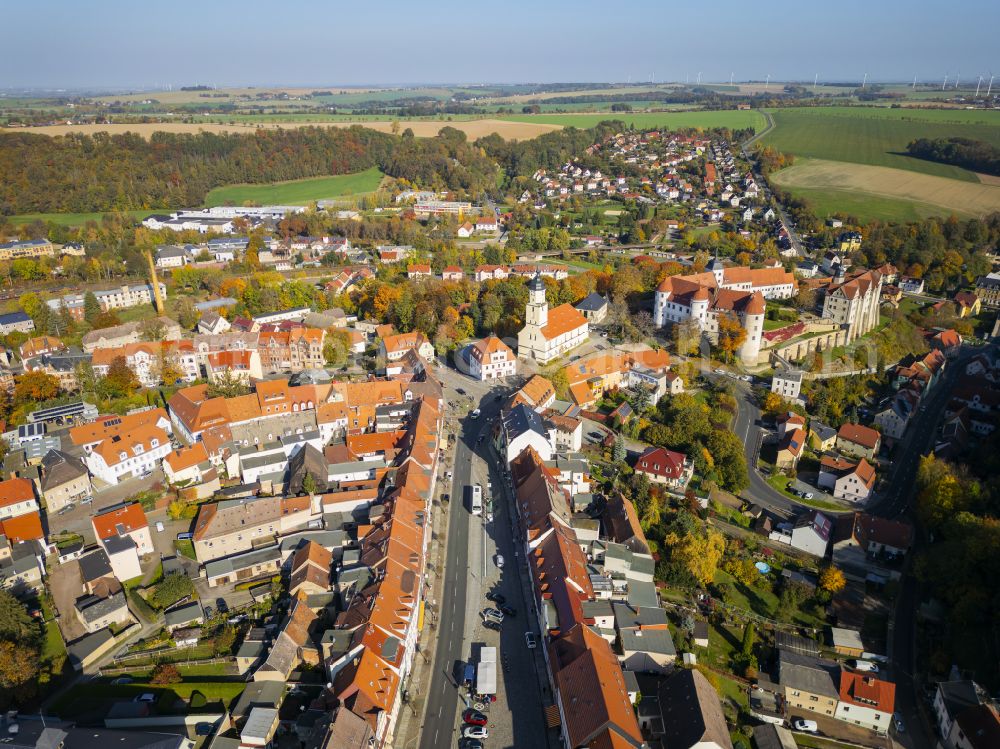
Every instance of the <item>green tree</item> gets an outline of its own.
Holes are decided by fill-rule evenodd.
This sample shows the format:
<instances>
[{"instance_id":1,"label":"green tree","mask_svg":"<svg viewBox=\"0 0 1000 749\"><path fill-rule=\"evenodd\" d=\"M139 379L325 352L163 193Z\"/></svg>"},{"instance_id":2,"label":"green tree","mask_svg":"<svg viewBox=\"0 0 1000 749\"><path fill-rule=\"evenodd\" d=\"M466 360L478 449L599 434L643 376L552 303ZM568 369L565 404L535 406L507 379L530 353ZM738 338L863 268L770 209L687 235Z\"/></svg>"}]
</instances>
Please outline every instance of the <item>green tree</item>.
<instances>
[{"instance_id":1,"label":"green tree","mask_svg":"<svg viewBox=\"0 0 1000 749\"><path fill-rule=\"evenodd\" d=\"M181 599L194 593L193 581L185 575L180 573L173 573L168 575L157 585L155 590L148 597L149 603L161 610Z\"/></svg>"},{"instance_id":2,"label":"green tree","mask_svg":"<svg viewBox=\"0 0 1000 749\"><path fill-rule=\"evenodd\" d=\"M302 490L307 494L312 495L316 493L318 489L318 486L316 480L310 472L306 472L303 478L302 485Z\"/></svg>"},{"instance_id":3,"label":"green tree","mask_svg":"<svg viewBox=\"0 0 1000 749\"><path fill-rule=\"evenodd\" d=\"M741 649L741 654L745 660L753 656L756 639L755 625L752 620L746 624L742 638Z\"/></svg>"},{"instance_id":4,"label":"green tree","mask_svg":"<svg viewBox=\"0 0 1000 749\"><path fill-rule=\"evenodd\" d=\"M8 591L0 588L0 638L13 641L22 642L30 639L36 634L34 625L23 604Z\"/></svg>"},{"instance_id":5,"label":"green tree","mask_svg":"<svg viewBox=\"0 0 1000 749\"><path fill-rule=\"evenodd\" d=\"M211 398L234 398L249 393L249 388L244 379L230 370L224 370L221 374L217 375L208 385L206 391L207 396Z\"/></svg>"},{"instance_id":6,"label":"green tree","mask_svg":"<svg viewBox=\"0 0 1000 749\"><path fill-rule=\"evenodd\" d=\"M230 654L235 643L236 637L236 631L234 626L227 623L216 633L213 644L213 652L217 655L226 655Z\"/></svg>"},{"instance_id":7,"label":"green tree","mask_svg":"<svg viewBox=\"0 0 1000 749\"><path fill-rule=\"evenodd\" d=\"M84 296L84 319L89 324L93 324L97 316L103 311L95 294L91 291L87 291Z\"/></svg>"}]
</instances>

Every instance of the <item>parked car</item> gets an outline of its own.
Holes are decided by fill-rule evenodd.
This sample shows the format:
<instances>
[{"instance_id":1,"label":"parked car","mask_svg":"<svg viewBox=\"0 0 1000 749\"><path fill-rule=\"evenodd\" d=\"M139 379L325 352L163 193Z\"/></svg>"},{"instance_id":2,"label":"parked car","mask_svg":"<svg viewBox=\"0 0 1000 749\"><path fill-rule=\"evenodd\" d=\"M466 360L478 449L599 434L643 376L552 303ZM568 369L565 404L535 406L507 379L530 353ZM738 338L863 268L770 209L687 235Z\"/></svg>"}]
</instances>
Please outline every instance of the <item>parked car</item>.
<instances>
[{"instance_id":1,"label":"parked car","mask_svg":"<svg viewBox=\"0 0 1000 749\"><path fill-rule=\"evenodd\" d=\"M477 726L484 726L488 724L488 719L486 715L480 712L470 708L465 710L462 715L463 721L467 724Z\"/></svg>"},{"instance_id":2,"label":"parked car","mask_svg":"<svg viewBox=\"0 0 1000 749\"><path fill-rule=\"evenodd\" d=\"M801 493L802 498L807 499L811 499L815 496L813 492L806 491Z\"/></svg>"},{"instance_id":3,"label":"parked car","mask_svg":"<svg viewBox=\"0 0 1000 749\"><path fill-rule=\"evenodd\" d=\"M501 611L505 616L516 617L517 611L514 607L507 605L502 605L499 607Z\"/></svg>"},{"instance_id":4,"label":"parked car","mask_svg":"<svg viewBox=\"0 0 1000 749\"><path fill-rule=\"evenodd\" d=\"M133 700L133 702L140 703L152 703L156 701L156 695L153 693L143 693L136 696Z\"/></svg>"},{"instance_id":5,"label":"parked car","mask_svg":"<svg viewBox=\"0 0 1000 749\"><path fill-rule=\"evenodd\" d=\"M491 592L486 595L487 600L489 600L501 606L505 603L506 599L505 596L500 593L496 592Z\"/></svg>"},{"instance_id":6,"label":"parked car","mask_svg":"<svg viewBox=\"0 0 1000 749\"><path fill-rule=\"evenodd\" d=\"M489 735L488 729L482 725L469 725L464 728L463 733L463 738L486 739Z\"/></svg>"},{"instance_id":7,"label":"parked car","mask_svg":"<svg viewBox=\"0 0 1000 749\"><path fill-rule=\"evenodd\" d=\"M893 718L893 722L897 733L905 733L905 725L903 719L899 713L894 713Z\"/></svg>"},{"instance_id":8,"label":"parked car","mask_svg":"<svg viewBox=\"0 0 1000 749\"><path fill-rule=\"evenodd\" d=\"M196 735L201 736L207 736L211 735L213 728L212 723L204 722L200 722L196 724L195 729Z\"/></svg>"},{"instance_id":9,"label":"parked car","mask_svg":"<svg viewBox=\"0 0 1000 749\"><path fill-rule=\"evenodd\" d=\"M456 388L456 390L457 394L462 395L464 395L463 396L467 394L465 390L461 388Z\"/></svg>"},{"instance_id":10,"label":"parked car","mask_svg":"<svg viewBox=\"0 0 1000 749\"><path fill-rule=\"evenodd\" d=\"M158 533L159 532L163 532L165 528L164 529L164 525L162 521L157 521L155 526Z\"/></svg>"},{"instance_id":11,"label":"parked car","mask_svg":"<svg viewBox=\"0 0 1000 749\"><path fill-rule=\"evenodd\" d=\"M88 495L79 502L83 505L92 503L94 499L92 495Z\"/></svg>"},{"instance_id":12,"label":"parked car","mask_svg":"<svg viewBox=\"0 0 1000 749\"><path fill-rule=\"evenodd\" d=\"M818 730L818 726L816 722L811 720L797 719L792 723L795 730L807 732L815 732Z\"/></svg>"},{"instance_id":13,"label":"parked car","mask_svg":"<svg viewBox=\"0 0 1000 749\"><path fill-rule=\"evenodd\" d=\"M472 419L478 419L481 413L481 409L477 408L472 411L470 415Z\"/></svg>"},{"instance_id":14,"label":"parked car","mask_svg":"<svg viewBox=\"0 0 1000 749\"><path fill-rule=\"evenodd\" d=\"M492 608L487 608L482 612L482 616L486 619L491 619L498 622L498 623L503 621L504 617L503 613L500 610Z\"/></svg>"},{"instance_id":15,"label":"parked car","mask_svg":"<svg viewBox=\"0 0 1000 749\"><path fill-rule=\"evenodd\" d=\"M484 749L484 746L482 742L476 739L470 738L463 738L459 740L459 749Z\"/></svg>"},{"instance_id":16,"label":"parked car","mask_svg":"<svg viewBox=\"0 0 1000 749\"><path fill-rule=\"evenodd\" d=\"M525 633L525 640L526 644L529 649L534 649L537 645L537 641L535 636L533 632L529 631Z\"/></svg>"},{"instance_id":17,"label":"parked car","mask_svg":"<svg viewBox=\"0 0 1000 749\"><path fill-rule=\"evenodd\" d=\"M505 561L503 556L501 554L497 554L495 559L496 565L499 569L503 569Z\"/></svg>"},{"instance_id":18,"label":"parked car","mask_svg":"<svg viewBox=\"0 0 1000 749\"><path fill-rule=\"evenodd\" d=\"M862 671L874 673L879 673L879 668L877 664L871 661L859 659L853 659L848 661L848 665L858 671Z\"/></svg>"},{"instance_id":19,"label":"parked car","mask_svg":"<svg viewBox=\"0 0 1000 749\"><path fill-rule=\"evenodd\" d=\"M176 537L177 540L190 540L194 537L192 532L184 532L182 533L178 533Z\"/></svg>"},{"instance_id":20,"label":"parked car","mask_svg":"<svg viewBox=\"0 0 1000 749\"><path fill-rule=\"evenodd\" d=\"M118 677L112 681L112 685L122 685L131 684L134 680L130 677L124 676L126 677Z\"/></svg>"},{"instance_id":21,"label":"parked car","mask_svg":"<svg viewBox=\"0 0 1000 749\"><path fill-rule=\"evenodd\" d=\"M484 621L483 626L486 628L497 632L501 631L502 625L494 620L488 619Z\"/></svg>"},{"instance_id":22,"label":"parked car","mask_svg":"<svg viewBox=\"0 0 1000 749\"><path fill-rule=\"evenodd\" d=\"M73 503L69 503L63 507L59 510L55 513L60 516L67 514L75 508L75 506Z\"/></svg>"}]
</instances>

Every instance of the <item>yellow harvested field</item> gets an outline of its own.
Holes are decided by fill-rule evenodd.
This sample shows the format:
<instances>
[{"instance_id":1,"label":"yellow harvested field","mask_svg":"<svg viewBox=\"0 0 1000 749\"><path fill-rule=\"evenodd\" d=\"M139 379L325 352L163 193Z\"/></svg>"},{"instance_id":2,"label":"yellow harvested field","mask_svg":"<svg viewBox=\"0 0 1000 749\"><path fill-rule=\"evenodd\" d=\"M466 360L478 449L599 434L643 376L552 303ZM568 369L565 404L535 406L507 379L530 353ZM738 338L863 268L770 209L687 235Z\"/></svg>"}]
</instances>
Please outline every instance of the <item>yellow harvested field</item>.
<instances>
[{"instance_id":1,"label":"yellow harvested field","mask_svg":"<svg viewBox=\"0 0 1000 749\"><path fill-rule=\"evenodd\" d=\"M257 129L316 127L348 127L358 124L364 127L384 132L391 132L392 121L364 121L360 122L306 122L251 124L181 123L108 124L59 125L11 129L13 131L55 136L76 133L92 134L97 132L118 133L132 132L148 138L153 132L187 133L210 132L216 133L235 132L244 133ZM560 125L541 123L527 123L490 119L445 122L428 120L414 121L400 121L400 130L410 128L417 137L433 137L444 127L449 126L464 132L470 140L496 133L508 140L518 140L529 139L545 133L561 129Z\"/></svg>"},{"instance_id":2,"label":"yellow harvested field","mask_svg":"<svg viewBox=\"0 0 1000 749\"><path fill-rule=\"evenodd\" d=\"M899 169L816 159L809 159L772 175L772 179L779 185L786 188L826 189L848 191L859 194L910 201L940 206L946 209L972 215L981 215L1000 210L1000 184L985 184L961 181Z\"/></svg>"}]
</instances>

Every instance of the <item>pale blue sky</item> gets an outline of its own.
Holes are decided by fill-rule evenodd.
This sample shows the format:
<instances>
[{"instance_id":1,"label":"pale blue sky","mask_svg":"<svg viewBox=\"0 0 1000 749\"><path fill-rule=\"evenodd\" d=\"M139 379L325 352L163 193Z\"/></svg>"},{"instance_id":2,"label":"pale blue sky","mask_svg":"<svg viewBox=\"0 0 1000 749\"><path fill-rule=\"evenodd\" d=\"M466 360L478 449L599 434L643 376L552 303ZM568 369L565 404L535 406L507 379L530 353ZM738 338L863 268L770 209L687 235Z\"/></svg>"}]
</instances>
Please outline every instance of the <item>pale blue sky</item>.
<instances>
[{"instance_id":1,"label":"pale blue sky","mask_svg":"<svg viewBox=\"0 0 1000 749\"><path fill-rule=\"evenodd\" d=\"M569 0L508 0L504 2L384 0L353 3L305 0L173 0L157 3L140 0L9 0L3 3L3 53L0 57L0 87L146 87L162 85L331 85L650 80L693 80L700 70L705 81L764 79L796 79L859 80L867 70L872 80L937 79L960 72L964 81L1000 68L1000 47L995 40L1000 23L1000 1L966 0L944 3L919 0L764 1L660 2Z\"/></svg>"}]
</instances>

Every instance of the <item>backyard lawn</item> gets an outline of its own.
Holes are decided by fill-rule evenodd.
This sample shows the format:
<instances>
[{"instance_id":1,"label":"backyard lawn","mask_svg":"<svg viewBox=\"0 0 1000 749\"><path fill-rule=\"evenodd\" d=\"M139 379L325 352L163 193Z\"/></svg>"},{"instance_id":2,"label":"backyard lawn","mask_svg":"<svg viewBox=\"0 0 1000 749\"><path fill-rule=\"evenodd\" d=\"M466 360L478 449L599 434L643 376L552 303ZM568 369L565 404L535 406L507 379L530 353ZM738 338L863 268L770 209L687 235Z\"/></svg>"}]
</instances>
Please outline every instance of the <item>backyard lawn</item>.
<instances>
[{"instance_id":1,"label":"backyard lawn","mask_svg":"<svg viewBox=\"0 0 1000 749\"><path fill-rule=\"evenodd\" d=\"M766 582L752 586L747 586L740 583L731 575L721 569L716 572L714 580L716 587L728 582L731 593L723 603L731 607L744 610L772 620L779 620L779 599L774 589L774 580L779 574L773 568ZM823 627L824 620L805 610L800 606L789 619L791 623L812 627ZM723 647L717 639L716 644Z\"/></svg>"},{"instance_id":2,"label":"backyard lawn","mask_svg":"<svg viewBox=\"0 0 1000 749\"><path fill-rule=\"evenodd\" d=\"M208 706L226 707L245 690L246 683L238 677L228 681L223 677L209 678L191 675L184 678L181 683L166 685L153 685L148 682L149 677L136 675L130 684L114 684L114 680L122 677L107 677L84 684L74 686L60 697L50 708L53 713L65 719L90 720L103 718L110 706L116 701L131 700L144 693L156 694L156 708L159 713L174 714L188 712L186 706L178 708L178 700L188 701L196 691L205 697Z\"/></svg>"}]
</instances>

